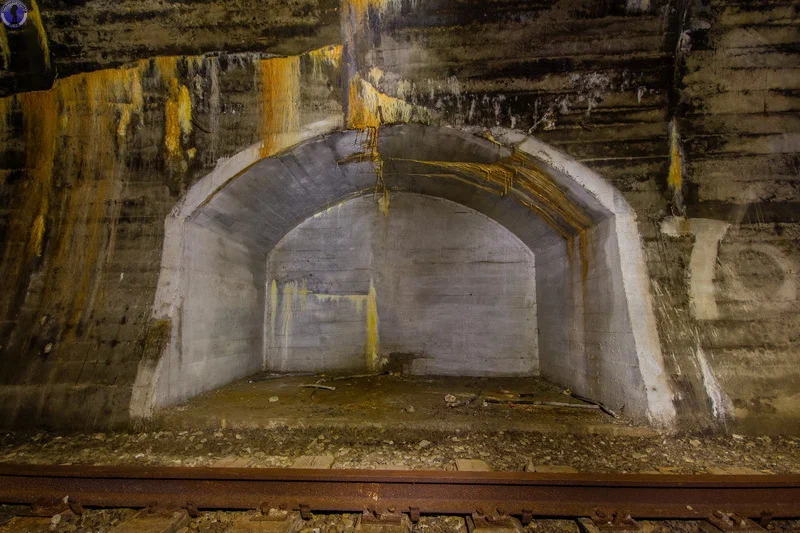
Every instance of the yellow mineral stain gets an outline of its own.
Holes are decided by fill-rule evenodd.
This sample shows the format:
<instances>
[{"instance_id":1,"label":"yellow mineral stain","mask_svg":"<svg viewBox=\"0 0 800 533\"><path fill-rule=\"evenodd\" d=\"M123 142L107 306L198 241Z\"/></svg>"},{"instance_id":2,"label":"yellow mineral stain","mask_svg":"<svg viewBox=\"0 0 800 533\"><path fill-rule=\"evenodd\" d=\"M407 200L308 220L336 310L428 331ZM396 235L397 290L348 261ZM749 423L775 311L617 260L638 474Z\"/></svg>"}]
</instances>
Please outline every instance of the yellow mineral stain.
<instances>
[{"instance_id":1,"label":"yellow mineral stain","mask_svg":"<svg viewBox=\"0 0 800 533\"><path fill-rule=\"evenodd\" d=\"M367 369L373 371L379 369L379 322L377 302L377 294L372 280L370 280L370 289L367 297L366 320L366 328L365 351Z\"/></svg>"},{"instance_id":2,"label":"yellow mineral stain","mask_svg":"<svg viewBox=\"0 0 800 533\"><path fill-rule=\"evenodd\" d=\"M155 67L163 83L168 84L170 80L177 78L177 64L180 58L177 56L162 56L154 58Z\"/></svg>"},{"instance_id":3,"label":"yellow mineral stain","mask_svg":"<svg viewBox=\"0 0 800 533\"><path fill-rule=\"evenodd\" d=\"M272 280L270 286L270 293L269 291L270 299L270 346L274 346L275 336L275 331L278 307L278 286L276 280Z\"/></svg>"},{"instance_id":4,"label":"yellow mineral stain","mask_svg":"<svg viewBox=\"0 0 800 533\"><path fill-rule=\"evenodd\" d=\"M333 46L328 46L309 51L308 54L312 62L312 68L314 76L319 78L326 69L338 69L341 63L342 53L343 48L342 45L337 45Z\"/></svg>"},{"instance_id":5,"label":"yellow mineral stain","mask_svg":"<svg viewBox=\"0 0 800 533\"><path fill-rule=\"evenodd\" d=\"M567 251L571 261L573 241L575 237L579 238L583 278L585 279L588 272L586 232L592 225L592 221L566 194L547 173L540 169L530 157L516 150L513 154L491 164L403 159L393 159L397 161L411 162L435 168L438 172L428 172L417 174L426 177L458 180L499 196L509 196L537 214L563 238L567 241Z\"/></svg>"},{"instance_id":6,"label":"yellow mineral stain","mask_svg":"<svg viewBox=\"0 0 800 533\"><path fill-rule=\"evenodd\" d=\"M670 163L668 178L668 185L672 191L677 191L681 189L683 180L682 171L682 159L680 147L680 137L677 124L674 120L671 125L671 140Z\"/></svg>"},{"instance_id":7,"label":"yellow mineral stain","mask_svg":"<svg viewBox=\"0 0 800 533\"><path fill-rule=\"evenodd\" d=\"M338 302L345 301L353 304L357 313L361 313L363 311L364 305L367 299L367 295L360 294L352 295L339 295L333 294L313 293L313 295L319 302Z\"/></svg>"},{"instance_id":8,"label":"yellow mineral stain","mask_svg":"<svg viewBox=\"0 0 800 533\"><path fill-rule=\"evenodd\" d=\"M348 93L348 112L347 123L350 128L364 130L368 128L375 128L383 124L416 122L429 123L432 117L430 111L420 106L415 106L397 98L381 93L371 84L356 74L350 81Z\"/></svg>"},{"instance_id":9,"label":"yellow mineral stain","mask_svg":"<svg viewBox=\"0 0 800 533\"><path fill-rule=\"evenodd\" d=\"M2 61L3 69L10 69L10 59L11 53L8 42L6 30L4 25L0 25L0 58Z\"/></svg>"},{"instance_id":10,"label":"yellow mineral stain","mask_svg":"<svg viewBox=\"0 0 800 533\"><path fill-rule=\"evenodd\" d=\"M378 200L379 209L384 215L388 217L390 209L390 201L388 188L384 184L382 192Z\"/></svg>"},{"instance_id":11,"label":"yellow mineral stain","mask_svg":"<svg viewBox=\"0 0 800 533\"><path fill-rule=\"evenodd\" d=\"M177 78L173 78L169 80L169 95L165 105L165 145L168 155L172 157L180 157L182 149L182 135L187 135L191 133L192 127L192 114L191 99L187 87L180 84Z\"/></svg>"},{"instance_id":12,"label":"yellow mineral stain","mask_svg":"<svg viewBox=\"0 0 800 533\"><path fill-rule=\"evenodd\" d=\"M317 302L348 302L353 305L357 313L365 312L365 360L368 370L375 370L379 368L379 324L376 289L371 279L368 294L341 295L333 294L314 293L307 289L305 279L299 288L296 281L284 283L281 302L282 328L281 332L283 339L281 368L288 364L295 305L309 297L313 297ZM270 285L270 330L275 332L275 324L278 314L278 284L274 279ZM275 346L275 337L271 334L270 346Z\"/></svg>"},{"instance_id":13,"label":"yellow mineral stain","mask_svg":"<svg viewBox=\"0 0 800 533\"><path fill-rule=\"evenodd\" d=\"M41 17L40 11L36 2L36 0L30 0L31 6L30 4L29 18L36 29L46 68L50 69L50 51L48 38Z\"/></svg>"},{"instance_id":14,"label":"yellow mineral stain","mask_svg":"<svg viewBox=\"0 0 800 533\"><path fill-rule=\"evenodd\" d=\"M289 348L293 323L293 303L296 293L296 282L290 282L285 284L283 288L281 313L283 318L282 330L283 342L281 363L280 368L284 369L288 363L289 359Z\"/></svg>"},{"instance_id":15,"label":"yellow mineral stain","mask_svg":"<svg viewBox=\"0 0 800 533\"><path fill-rule=\"evenodd\" d=\"M178 116L181 132L185 135L191 134L192 129L192 107L190 95L188 89L185 85L180 85L178 96Z\"/></svg>"},{"instance_id":16,"label":"yellow mineral stain","mask_svg":"<svg viewBox=\"0 0 800 533\"><path fill-rule=\"evenodd\" d=\"M300 56L281 58L272 58L259 61L258 68L261 91L261 157L267 157L284 147L294 144L293 139L300 126Z\"/></svg>"},{"instance_id":17,"label":"yellow mineral stain","mask_svg":"<svg viewBox=\"0 0 800 533\"><path fill-rule=\"evenodd\" d=\"M378 136L379 128L382 124L401 123L407 123L412 121L429 122L432 115L424 108L412 105L400 99L381 93L371 84L356 74L350 81L348 95L348 112L347 121L349 128L361 130L361 140L364 151L356 156L357 160L376 162L376 180L375 193L378 199L378 206L383 214L389 216L389 193L383 177L383 161L378 151ZM372 76L379 80L383 72L375 71Z\"/></svg>"},{"instance_id":18,"label":"yellow mineral stain","mask_svg":"<svg viewBox=\"0 0 800 533\"><path fill-rule=\"evenodd\" d=\"M45 202L41 213L37 216L31 229L31 239L29 242L31 249L28 255L30 256L34 255L37 257L41 257L42 253L42 246L45 230L45 218L47 211L47 203Z\"/></svg>"},{"instance_id":19,"label":"yellow mineral stain","mask_svg":"<svg viewBox=\"0 0 800 533\"><path fill-rule=\"evenodd\" d=\"M369 72L369 82L374 86L379 86L380 81L384 74L383 70L377 67L372 67Z\"/></svg>"}]
</instances>

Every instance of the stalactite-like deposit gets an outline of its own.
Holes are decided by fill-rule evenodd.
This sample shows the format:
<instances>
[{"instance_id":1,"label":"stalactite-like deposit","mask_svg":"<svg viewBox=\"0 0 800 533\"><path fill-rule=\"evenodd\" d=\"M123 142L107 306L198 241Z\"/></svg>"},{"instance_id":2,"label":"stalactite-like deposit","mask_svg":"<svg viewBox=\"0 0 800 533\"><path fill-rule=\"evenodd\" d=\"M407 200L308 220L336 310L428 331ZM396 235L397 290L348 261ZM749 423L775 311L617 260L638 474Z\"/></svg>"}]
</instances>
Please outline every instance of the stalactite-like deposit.
<instances>
[{"instance_id":1,"label":"stalactite-like deposit","mask_svg":"<svg viewBox=\"0 0 800 533\"><path fill-rule=\"evenodd\" d=\"M272 58L259 61L258 65L261 93L261 110L262 114L261 133L261 157L268 157L284 146L295 144L292 139L300 127L300 63L299 56L280 58Z\"/></svg>"}]
</instances>

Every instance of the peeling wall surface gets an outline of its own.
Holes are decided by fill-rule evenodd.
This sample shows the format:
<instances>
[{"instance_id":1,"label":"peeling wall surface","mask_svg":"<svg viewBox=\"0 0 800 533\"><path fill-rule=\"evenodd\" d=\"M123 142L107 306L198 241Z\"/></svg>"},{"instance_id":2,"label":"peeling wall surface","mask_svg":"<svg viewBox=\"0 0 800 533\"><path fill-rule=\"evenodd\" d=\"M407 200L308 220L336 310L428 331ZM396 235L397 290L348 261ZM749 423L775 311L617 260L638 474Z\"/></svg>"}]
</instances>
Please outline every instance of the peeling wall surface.
<instances>
[{"instance_id":1,"label":"peeling wall surface","mask_svg":"<svg viewBox=\"0 0 800 533\"><path fill-rule=\"evenodd\" d=\"M274 211L266 222L276 227L256 238L232 222L202 220L203 203L229 180L234 185L256 161L278 155L288 174L336 168L346 186L323 195L275 171L267 186L295 201L311 193L332 204L366 192L391 219L393 191L424 194L468 205L504 226L536 253L538 328L548 325L540 281L549 275L543 259L574 261L558 298L582 302L569 336L578 346L596 346L611 367L572 355L561 331L543 331L538 340L541 373L557 381L571 373L594 395L667 394L678 428L746 432L800 432L798 268L800 264L800 140L797 1L684 0L412 1L376 0L185 3L84 1L79 5L41 0L31 3L32 19L22 30L0 29L0 221L0 422L4 426L112 427L129 424L131 398L154 391L150 377L230 368L229 378L246 374L264 364L264 322L269 323L271 278L282 295L287 281L250 265L266 265L268 252L290 230L330 204L291 202L298 210ZM194 284L225 272L225 261L237 262L216 302L234 320L236 299L264 316L246 324L247 333L173 366L166 354L186 353L183 343L213 332L218 315L195 306L173 312ZM552 187L514 147L529 135L606 179L614 192L599 208L566 180ZM330 160L303 161L280 154L319 133L353 130L329 146ZM488 145L462 140L450 147L437 134L392 134L385 124L421 124L480 135ZM203 240L204 272L178 276L176 285L160 285L190 243ZM645 297L648 312L590 316L594 307L630 305L632 293ZM600 296L592 281L602 268L611 256L621 283ZM607 350L591 333L616 329L629 322L631 338ZM189 384L165 381L157 390L182 398L197 392ZM650 321L657 335L638 337L640 321ZM237 197L218 201L248 203L251 193L240 189ZM633 288L630 276L638 272L646 282ZM375 283L379 313L383 288Z\"/></svg>"},{"instance_id":2,"label":"peeling wall surface","mask_svg":"<svg viewBox=\"0 0 800 533\"><path fill-rule=\"evenodd\" d=\"M368 196L351 200L312 217L290 232L269 254L267 276L276 287L275 300L268 303L266 367L273 371L375 370L370 357L376 351L415 374L454 375L532 375L538 373L535 280L534 254L504 227L474 211L445 200L402 193L392 194L389 212L383 213L378 203ZM371 318L369 298L374 297L377 314Z\"/></svg>"}]
</instances>

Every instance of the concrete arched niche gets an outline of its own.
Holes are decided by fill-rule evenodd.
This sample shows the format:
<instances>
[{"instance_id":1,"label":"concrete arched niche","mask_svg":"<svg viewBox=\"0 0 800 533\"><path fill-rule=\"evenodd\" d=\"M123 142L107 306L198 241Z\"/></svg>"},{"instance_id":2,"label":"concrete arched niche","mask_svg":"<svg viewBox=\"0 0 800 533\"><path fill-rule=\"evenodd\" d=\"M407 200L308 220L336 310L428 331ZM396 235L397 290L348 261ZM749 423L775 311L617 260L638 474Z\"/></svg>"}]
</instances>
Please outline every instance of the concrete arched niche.
<instances>
[{"instance_id":1,"label":"concrete arched niche","mask_svg":"<svg viewBox=\"0 0 800 533\"><path fill-rule=\"evenodd\" d=\"M271 157L256 161L257 148L250 149L199 182L169 217L154 317L170 330L170 341L161 354L141 362L130 409L134 417L148 416L154 407L172 404L261 370L376 370L396 356L406 357L407 368L420 373L506 375L537 374L634 417L660 425L671 425L674 413L649 294L649 284L634 213L621 195L609 184L587 168L534 139L506 130L496 130L492 141L456 129L396 124L368 134L359 131L307 132L308 139ZM482 320L493 326L481 333L512 355L491 357L487 345L461 356L428 330L422 343L410 343L402 328L420 331L420 323L409 318L439 306L449 289L425 300L423 289L410 298L397 289L398 278L409 288L426 280L406 278L391 266L391 224L413 228L393 233L405 241L420 228L421 211L433 218L427 233L439 232L444 244L458 230L453 203L472 218L465 227L482 228L479 243L493 242L496 253L511 258L503 268L486 268L491 259L461 239L453 252L462 277L474 285L473 298L461 285L453 302L462 306L466 323ZM371 220L370 230L348 235L342 229ZM349 264L336 241L348 247L361 247ZM437 266L433 282L448 282L441 265ZM453 313L442 320L441 326L459 327ZM299 245L304 230L310 236L308 250ZM428 250L423 260L447 262ZM493 288L505 297L486 298ZM395 243L407 255L412 245ZM426 235L427 247L438 241ZM395 295L383 302L381 294Z\"/></svg>"}]
</instances>

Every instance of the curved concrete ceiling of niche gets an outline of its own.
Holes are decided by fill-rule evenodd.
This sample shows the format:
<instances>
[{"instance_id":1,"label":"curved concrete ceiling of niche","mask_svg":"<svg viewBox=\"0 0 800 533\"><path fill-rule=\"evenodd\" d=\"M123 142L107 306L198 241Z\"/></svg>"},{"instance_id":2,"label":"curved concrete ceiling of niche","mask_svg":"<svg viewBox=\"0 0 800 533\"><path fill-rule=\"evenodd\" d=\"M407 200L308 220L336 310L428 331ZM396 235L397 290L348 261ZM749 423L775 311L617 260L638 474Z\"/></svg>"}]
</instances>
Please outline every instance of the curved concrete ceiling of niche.
<instances>
[{"instance_id":1,"label":"curved concrete ceiling of niche","mask_svg":"<svg viewBox=\"0 0 800 533\"><path fill-rule=\"evenodd\" d=\"M413 125L398 125L379 128L376 150L365 146L369 143L364 132L348 131L325 135L300 144L278 155L259 161L221 188L192 214L190 221L241 243L268 252L292 229L314 214L354 197L376 193L376 152L383 163L383 181L389 191L409 192L447 199L469 207L493 219L511 231L535 253L563 241L564 235L577 235L578 229L560 220L558 224L546 221L531 200L542 202L527 192L516 191L513 186L505 191L501 182L483 183L482 176L502 167L501 175L509 174L504 164L515 156L511 150L496 143L455 129ZM546 176L545 185L552 183L566 210L581 218L581 224L588 227L612 215L599 202L577 183L540 161L525 161Z\"/></svg>"}]
</instances>

